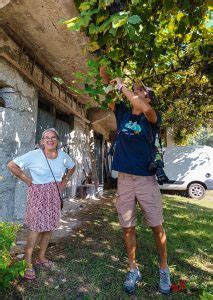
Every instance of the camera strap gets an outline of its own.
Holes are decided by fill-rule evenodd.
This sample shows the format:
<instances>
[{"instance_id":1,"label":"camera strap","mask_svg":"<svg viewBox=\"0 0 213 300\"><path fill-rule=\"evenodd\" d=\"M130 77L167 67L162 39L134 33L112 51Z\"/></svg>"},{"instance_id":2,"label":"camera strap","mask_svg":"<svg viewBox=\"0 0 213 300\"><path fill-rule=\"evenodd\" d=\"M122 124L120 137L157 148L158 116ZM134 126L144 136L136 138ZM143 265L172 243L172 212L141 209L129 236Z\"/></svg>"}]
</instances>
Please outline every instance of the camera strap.
<instances>
[{"instance_id":1,"label":"camera strap","mask_svg":"<svg viewBox=\"0 0 213 300\"><path fill-rule=\"evenodd\" d=\"M156 138L158 138L160 149L161 160L162 160L164 164L163 157L163 150L161 137L160 132L160 125L158 124L155 125L156 129L156 133L155 140L154 139L154 130L150 122L148 122L149 132L149 134L147 140L148 141L150 145L153 158L154 160L156 156L156 153L159 153L158 147L156 146L155 145ZM157 112L157 116L159 117L159 112Z\"/></svg>"}]
</instances>

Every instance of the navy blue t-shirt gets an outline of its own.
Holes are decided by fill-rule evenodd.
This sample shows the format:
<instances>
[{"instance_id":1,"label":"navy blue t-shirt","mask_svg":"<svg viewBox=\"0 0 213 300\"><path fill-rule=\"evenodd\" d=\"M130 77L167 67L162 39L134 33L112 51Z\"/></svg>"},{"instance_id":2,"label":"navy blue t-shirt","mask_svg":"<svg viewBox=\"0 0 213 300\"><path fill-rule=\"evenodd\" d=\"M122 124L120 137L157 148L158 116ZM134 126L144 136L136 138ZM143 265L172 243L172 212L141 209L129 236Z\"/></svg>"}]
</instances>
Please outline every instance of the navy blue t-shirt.
<instances>
[{"instance_id":1,"label":"navy blue t-shirt","mask_svg":"<svg viewBox=\"0 0 213 300\"><path fill-rule=\"evenodd\" d=\"M115 104L115 109L114 111L116 119L118 132L117 134L115 150L113 158L112 169L117 171L126 173L134 175L145 176L150 176L154 174L148 170L148 166L153 159L153 147L150 142L154 143L157 131L157 124L159 127L160 117L157 113L158 119L155 125L151 123L146 119L143 113L139 115L134 115L126 106L124 102L120 102Z\"/></svg>"}]
</instances>

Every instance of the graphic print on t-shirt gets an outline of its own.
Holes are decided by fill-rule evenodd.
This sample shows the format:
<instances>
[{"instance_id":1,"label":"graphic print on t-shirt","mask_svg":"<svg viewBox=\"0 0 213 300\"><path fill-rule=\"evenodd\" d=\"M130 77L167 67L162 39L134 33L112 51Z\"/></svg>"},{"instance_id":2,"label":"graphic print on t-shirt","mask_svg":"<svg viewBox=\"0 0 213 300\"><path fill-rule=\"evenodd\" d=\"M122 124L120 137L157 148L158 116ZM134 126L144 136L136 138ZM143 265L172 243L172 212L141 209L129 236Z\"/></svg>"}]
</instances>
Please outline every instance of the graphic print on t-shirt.
<instances>
[{"instance_id":1,"label":"graphic print on t-shirt","mask_svg":"<svg viewBox=\"0 0 213 300\"><path fill-rule=\"evenodd\" d=\"M132 135L136 135L141 133L142 129L140 125L141 124L138 124L137 120L129 120L125 125L123 129L122 128L122 132L126 133L124 134Z\"/></svg>"}]
</instances>

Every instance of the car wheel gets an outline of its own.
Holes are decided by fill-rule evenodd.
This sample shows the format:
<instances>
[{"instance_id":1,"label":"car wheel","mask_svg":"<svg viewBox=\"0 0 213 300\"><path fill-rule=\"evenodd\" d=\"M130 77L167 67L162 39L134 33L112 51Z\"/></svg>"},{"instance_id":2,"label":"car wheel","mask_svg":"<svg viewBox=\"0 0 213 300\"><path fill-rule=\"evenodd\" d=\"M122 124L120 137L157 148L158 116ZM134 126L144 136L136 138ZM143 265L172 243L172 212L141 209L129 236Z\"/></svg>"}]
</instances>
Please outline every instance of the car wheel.
<instances>
[{"instance_id":1,"label":"car wheel","mask_svg":"<svg viewBox=\"0 0 213 300\"><path fill-rule=\"evenodd\" d=\"M188 190L188 196L191 198L195 199L200 200L204 198L206 192L205 188L202 184L198 183L193 183L189 185Z\"/></svg>"}]
</instances>

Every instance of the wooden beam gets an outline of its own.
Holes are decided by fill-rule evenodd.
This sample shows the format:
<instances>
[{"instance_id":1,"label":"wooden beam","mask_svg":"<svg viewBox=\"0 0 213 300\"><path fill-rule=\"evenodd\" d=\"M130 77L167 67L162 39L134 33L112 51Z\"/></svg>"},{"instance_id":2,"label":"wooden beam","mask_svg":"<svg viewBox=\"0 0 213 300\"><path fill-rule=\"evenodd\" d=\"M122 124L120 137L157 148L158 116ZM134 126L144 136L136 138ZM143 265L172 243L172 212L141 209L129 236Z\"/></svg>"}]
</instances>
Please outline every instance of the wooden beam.
<instances>
[{"instance_id":1,"label":"wooden beam","mask_svg":"<svg viewBox=\"0 0 213 300\"><path fill-rule=\"evenodd\" d=\"M42 71L42 85L44 85L45 75L45 67Z\"/></svg>"},{"instance_id":2,"label":"wooden beam","mask_svg":"<svg viewBox=\"0 0 213 300\"><path fill-rule=\"evenodd\" d=\"M24 46L23 43L20 49L18 60L19 65L21 62L22 55L23 55Z\"/></svg>"},{"instance_id":3,"label":"wooden beam","mask_svg":"<svg viewBox=\"0 0 213 300\"><path fill-rule=\"evenodd\" d=\"M31 70L31 74L33 77L34 70L36 59L36 55L35 53L34 58L32 64Z\"/></svg>"},{"instance_id":4,"label":"wooden beam","mask_svg":"<svg viewBox=\"0 0 213 300\"><path fill-rule=\"evenodd\" d=\"M57 104L57 106L61 105L64 109L64 111L69 112L84 120L86 123L90 124L90 121L84 117L64 101L60 98L56 96L48 90L46 89L44 85L40 83L31 75L25 70L13 59L7 54L5 53L0 53L0 57L2 57L8 62L14 66L14 68L27 78L40 90L49 97L50 100L52 100L52 102Z\"/></svg>"}]
</instances>

